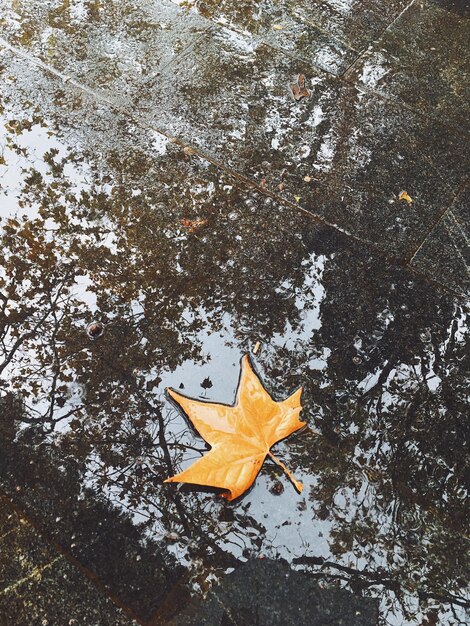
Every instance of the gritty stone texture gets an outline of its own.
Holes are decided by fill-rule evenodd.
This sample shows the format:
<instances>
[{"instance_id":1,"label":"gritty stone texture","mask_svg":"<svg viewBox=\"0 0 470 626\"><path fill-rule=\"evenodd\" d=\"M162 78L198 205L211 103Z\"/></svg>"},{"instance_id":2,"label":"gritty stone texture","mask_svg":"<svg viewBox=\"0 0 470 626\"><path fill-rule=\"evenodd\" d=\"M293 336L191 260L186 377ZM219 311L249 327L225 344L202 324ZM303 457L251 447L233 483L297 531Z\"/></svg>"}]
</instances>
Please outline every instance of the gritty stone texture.
<instances>
[{"instance_id":1,"label":"gritty stone texture","mask_svg":"<svg viewBox=\"0 0 470 626\"><path fill-rule=\"evenodd\" d=\"M21 518L7 503L0 499L0 503L2 504L0 515L0 537L2 540L18 528Z\"/></svg>"},{"instance_id":2,"label":"gritty stone texture","mask_svg":"<svg viewBox=\"0 0 470 626\"><path fill-rule=\"evenodd\" d=\"M470 6L467 0L432 0L434 4L449 11L453 12L462 17L470 17Z\"/></svg>"},{"instance_id":3,"label":"gritty stone texture","mask_svg":"<svg viewBox=\"0 0 470 626\"><path fill-rule=\"evenodd\" d=\"M21 0L13 3L2 0L7 6L0 21L0 31L4 31L10 43L19 45L56 69L83 82L88 86L115 97L122 104L129 104L135 93L143 91L146 81L158 77L165 67L210 27L210 23L194 14L181 10L170 0L160 0L156 2L135 2L131 0L112 0L101 6L97 3L90 3L74 11L69 3Z\"/></svg>"},{"instance_id":4,"label":"gritty stone texture","mask_svg":"<svg viewBox=\"0 0 470 626\"><path fill-rule=\"evenodd\" d=\"M0 594L0 625L5 626L58 626L68 625L93 626L99 625L120 626L136 626L137 623L118 608L107 598L100 593L96 586L88 581L75 569L64 560L59 558L46 567L36 571L29 577L20 581L12 589Z\"/></svg>"},{"instance_id":5,"label":"gritty stone texture","mask_svg":"<svg viewBox=\"0 0 470 626\"><path fill-rule=\"evenodd\" d=\"M250 626L254 624L261 626L349 626L376 626L378 618L378 603L370 598L358 598L343 590L321 589L315 581L304 574L291 570L287 563L265 559L250 561L225 578L220 585L211 591L205 601L199 605L195 605L169 622L173 626Z\"/></svg>"},{"instance_id":6,"label":"gritty stone texture","mask_svg":"<svg viewBox=\"0 0 470 626\"><path fill-rule=\"evenodd\" d=\"M114 626L137 626L135 622L124 613L75 567L69 563L24 519L17 514L6 499L2 498L2 506L0 520L2 527L11 526L14 519L17 525L6 535L0 536L0 625L5 626L92 626L108 624Z\"/></svg>"},{"instance_id":7,"label":"gritty stone texture","mask_svg":"<svg viewBox=\"0 0 470 626\"><path fill-rule=\"evenodd\" d=\"M40 570L46 565L52 561L55 555L46 542L36 536L29 525L20 523L16 529L1 539L1 554L0 593L5 594L11 586L15 584L18 580L31 575L36 569Z\"/></svg>"},{"instance_id":8,"label":"gritty stone texture","mask_svg":"<svg viewBox=\"0 0 470 626\"><path fill-rule=\"evenodd\" d=\"M463 291L470 293L470 195L468 187L460 196L431 232L413 259L412 266L429 275L435 280L450 287L456 291Z\"/></svg>"},{"instance_id":9,"label":"gritty stone texture","mask_svg":"<svg viewBox=\"0 0 470 626\"><path fill-rule=\"evenodd\" d=\"M307 0L283 0L277 3L270 0L243 0L239 3L234 0L222 0L214 11L212 17L237 28L259 36L265 41L336 75L341 75L367 44L375 39L408 4L407 0L393 0L385 4L376 0L341 2L330 1L314 2Z\"/></svg>"},{"instance_id":10,"label":"gritty stone texture","mask_svg":"<svg viewBox=\"0 0 470 626\"><path fill-rule=\"evenodd\" d=\"M470 20L459 11L443 11L430 1L420 0L412 4L353 67L349 75L360 85L411 106L423 114L454 125L462 133L470 132L470 53L468 43L470 39Z\"/></svg>"}]
</instances>

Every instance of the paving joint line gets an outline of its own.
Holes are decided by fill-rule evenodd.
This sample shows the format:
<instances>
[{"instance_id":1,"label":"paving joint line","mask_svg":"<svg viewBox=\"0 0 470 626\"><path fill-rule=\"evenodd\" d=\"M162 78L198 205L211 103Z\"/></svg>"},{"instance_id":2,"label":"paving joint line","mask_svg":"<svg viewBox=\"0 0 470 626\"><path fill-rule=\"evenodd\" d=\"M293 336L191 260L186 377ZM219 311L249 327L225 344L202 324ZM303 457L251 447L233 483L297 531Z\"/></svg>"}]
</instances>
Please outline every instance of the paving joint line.
<instances>
[{"instance_id":1,"label":"paving joint line","mask_svg":"<svg viewBox=\"0 0 470 626\"><path fill-rule=\"evenodd\" d=\"M41 579L44 572L50 569L59 561L65 558L61 555L56 557L51 561L42 566L38 566L34 567L28 575L16 581L0 591L0 597L7 596L16 589L29 581Z\"/></svg>"},{"instance_id":2,"label":"paving joint line","mask_svg":"<svg viewBox=\"0 0 470 626\"><path fill-rule=\"evenodd\" d=\"M418 279L423 280L430 284L434 288L454 297L470 312L469 296L438 280L431 275L424 272L414 265L405 265L406 269L416 276Z\"/></svg>"},{"instance_id":3,"label":"paving joint line","mask_svg":"<svg viewBox=\"0 0 470 626\"><path fill-rule=\"evenodd\" d=\"M214 30L214 24L210 21L205 18L208 23L207 28L202 33L176 54L176 56L168 61L154 75L155 78L161 75L165 75L168 73L167 70L171 65L179 60L186 55L187 52Z\"/></svg>"},{"instance_id":4,"label":"paving joint line","mask_svg":"<svg viewBox=\"0 0 470 626\"><path fill-rule=\"evenodd\" d=\"M343 75L344 76L353 69L357 62L361 59L371 46L379 42L383 36L400 18L403 14L411 8L411 6L415 4L416 0L411 0L411 2L401 11L395 17L379 34L362 49L358 57L352 62Z\"/></svg>"},{"instance_id":5,"label":"paving joint line","mask_svg":"<svg viewBox=\"0 0 470 626\"><path fill-rule=\"evenodd\" d=\"M358 57L342 72L337 74L315 64L310 60L295 54L284 48L259 36L237 28L232 24L213 19L213 14L209 17L199 13L200 18L208 23L207 30L177 54L175 58L167 62L160 71L159 75L166 75L168 70L176 60L182 57L198 42L212 32L216 32L214 27L219 26L245 37L249 37L256 42L282 53L291 58L307 64L318 71L330 77L355 87L358 92L368 95L372 94L385 102L412 112L435 123L436 119L406 103L402 102L397 96L388 96L380 92L362 85L357 85L352 77L346 76L371 45L378 42L383 35L417 0L412 1L393 19L377 38L364 47ZM71 77L59 71L32 55L11 44L0 35L0 44L34 63L41 64L46 70L70 81ZM455 122L438 121L444 127L460 134L461 129ZM107 99L78 81L71 79L76 86L86 90L96 97ZM340 38L332 37L336 41L343 43L348 49L355 50ZM120 108L120 112L124 112L135 121L141 123L128 112ZM158 128L153 129L170 138L169 134ZM323 32L320 28L312 24L319 32ZM180 139L181 145L190 145L185 143ZM338 227L325 221L329 226ZM216 6L220 8L222 0ZM302 24L309 24L301 20ZM346 230L341 232L349 234ZM208 158L205 154L203 158Z\"/></svg>"},{"instance_id":6,"label":"paving joint line","mask_svg":"<svg viewBox=\"0 0 470 626\"><path fill-rule=\"evenodd\" d=\"M367 95L373 95L394 106L398 106L407 111L410 111L422 118L435 123L437 119L442 127L447 128L453 132L461 135L462 131L461 127L455 122L442 121L440 118L433 117L422 111L403 101L397 96L384 94L372 88L362 85L357 85L351 73L357 63L365 56L371 45L378 42L387 30L413 5L418 1L412 0L412 2L404 8L389 25L381 32L380 36L369 43L361 52L361 53L344 72L337 76L337 78L354 87L360 92Z\"/></svg>"},{"instance_id":7,"label":"paving joint line","mask_svg":"<svg viewBox=\"0 0 470 626\"><path fill-rule=\"evenodd\" d=\"M456 201L466 188L470 177L466 177L455 191L454 191L450 202L427 229L421 241L416 248L405 261L407 266L411 266L412 262L432 233L447 216L451 211Z\"/></svg>"},{"instance_id":8,"label":"paving joint line","mask_svg":"<svg viewBox=\"0 0 470 626\"><path fill-rule=\"evenodd\" d=\"M0 543L3 543L4 540L11 535L17 533L18 531L18 526L17 526L2 534L0 537Z\"/></svg>"}]
</instances>

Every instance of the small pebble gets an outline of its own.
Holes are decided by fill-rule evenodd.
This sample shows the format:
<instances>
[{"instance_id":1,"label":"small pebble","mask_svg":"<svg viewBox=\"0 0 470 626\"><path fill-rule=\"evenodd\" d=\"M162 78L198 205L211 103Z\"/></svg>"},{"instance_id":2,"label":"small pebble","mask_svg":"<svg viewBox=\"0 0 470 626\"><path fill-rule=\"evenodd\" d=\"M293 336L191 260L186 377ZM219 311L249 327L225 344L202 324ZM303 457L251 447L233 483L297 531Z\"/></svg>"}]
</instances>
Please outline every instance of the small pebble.
<instances>
[{"instance_id":1,"label":"small pebble","mask_svg":"<svg viewBox=\"0 0 470 626\"><path fill-rule=\"evenodd\" d=\"M280 495L284 492L284 488L283 484L279 481L275 481L268 491L274 495Z\"/></svg>"},{"instance_id":2,"label":"small pebble","mask_svg":"<svg viewBox=\"0 0 470 626\"><path fill-rule=\"evenodd\" d=\"M87 327L86 331L88 336L92 339L95 339L99 337L103 334L104 330L104 326L101 322L97 321L92 321Z\"/></svg>"}]
</instances>

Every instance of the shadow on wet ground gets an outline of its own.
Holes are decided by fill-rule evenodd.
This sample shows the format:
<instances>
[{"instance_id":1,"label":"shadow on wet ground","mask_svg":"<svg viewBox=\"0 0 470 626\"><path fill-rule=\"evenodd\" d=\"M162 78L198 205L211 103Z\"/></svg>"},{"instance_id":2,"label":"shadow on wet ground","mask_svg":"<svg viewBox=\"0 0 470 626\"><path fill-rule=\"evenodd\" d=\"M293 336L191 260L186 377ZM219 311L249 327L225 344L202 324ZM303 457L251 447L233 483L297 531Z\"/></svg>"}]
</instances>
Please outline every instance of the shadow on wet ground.
<instances>
[{"instance_id":1,"label":"shadow on wet ground","mask_svg":"<svg viewBox=\"0 0 470 626\"><path fill-rule=\"evenodd\" d=\"M1 371L0 483L4 513L0 523L1 559L0 624L221 624L330 624L386 624L464 624L468 601L468 510L469 279L468 138L468 11L465 2L376 0L166 2L82 0L0 0L0 139L1 245L0 259ZM266 462L249 494L230 504L210 492L162 482L205 452L206 446L164 394L168 385L205 400L233 401L242 357L261 344L252 361L268 390L278 400L303 385L303 418L312 428L276 446L306 487L300 496L276 465ZM287 576L284 594L269 602L271 585ZM247 596L255 588L258 609Z\"/></svg>"}]
</instances>

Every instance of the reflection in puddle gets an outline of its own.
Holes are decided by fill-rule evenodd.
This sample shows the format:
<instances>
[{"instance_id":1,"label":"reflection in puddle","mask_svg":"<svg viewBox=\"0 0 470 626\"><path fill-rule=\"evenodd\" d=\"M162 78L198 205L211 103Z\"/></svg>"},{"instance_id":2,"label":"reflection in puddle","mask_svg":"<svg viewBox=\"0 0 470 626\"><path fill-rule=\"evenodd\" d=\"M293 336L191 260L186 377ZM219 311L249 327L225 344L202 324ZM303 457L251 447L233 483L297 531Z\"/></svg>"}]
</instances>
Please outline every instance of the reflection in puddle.
<instances>
[{"instance_id":1,"label":"reflection in puddle","mask_svg":"<svg viewBox=\"0 0 470 626\"><path fill-rule=\"evenodd\" d=\"M203 591L233 566L250 557L284 558L296 567L311 571L322 583L380 599L384 624L415 624L435 614L445 623L463 614L465 578L464 546L466 413L468 405L469 337L464 306L336 233L244 186L207 162L152 133L145 134L125 118L41 74L31 78L5 54L5 71L16 77L3 94L1 187L2 197L2 385L2 486L68 549L96 573L141 616L151 616L178 579L195 591ZM226 503L211 492L162 484L162 480L205 451L205 445L165 396L165 387L183 388L186 395L231 403L237 386L240 357L260 341L261 349L254 359L269 392L281 399L303 384L305 409L302 416L320 433L294 437L276 447L306 488L299 496L276 466L267 462L250 492L238 502ZM86 332L91 322L102 325L105 331L92 339ZM204 227L190 232L181 220L202 220ZM76 4L73 19L81 18Z\"/></svg>"}]
</instances>

